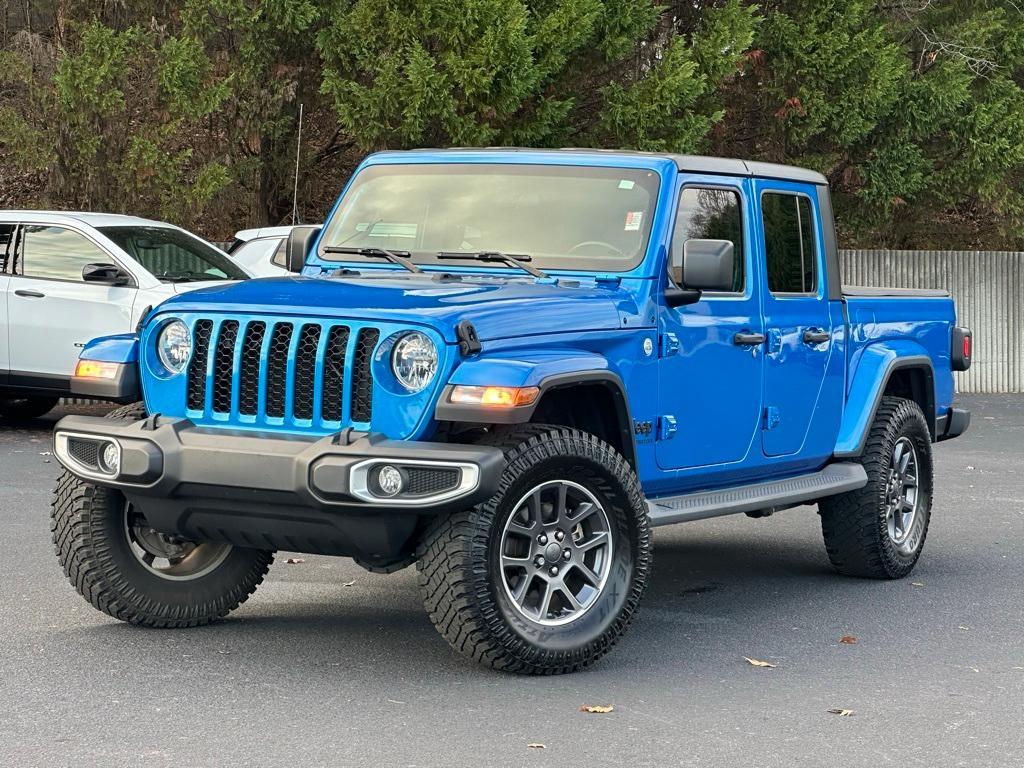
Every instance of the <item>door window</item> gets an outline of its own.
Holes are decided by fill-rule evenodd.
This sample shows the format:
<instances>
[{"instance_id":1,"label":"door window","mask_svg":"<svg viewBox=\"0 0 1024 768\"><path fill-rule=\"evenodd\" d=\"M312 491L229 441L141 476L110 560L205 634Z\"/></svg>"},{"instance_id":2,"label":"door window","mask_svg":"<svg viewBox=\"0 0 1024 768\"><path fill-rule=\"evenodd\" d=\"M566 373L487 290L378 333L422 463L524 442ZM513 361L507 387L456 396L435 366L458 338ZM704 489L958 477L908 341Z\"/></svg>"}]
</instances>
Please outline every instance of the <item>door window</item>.
<instances>
[{"instance_id":1,"label":"door window","mask_svg":"<svg viewBox=\"0 0 1024 768\"><path fill-rule=\"evenodd\" d=\"M762 197L762 216L764 231L768 286L771 292L777 294L816 294L818 289L818 263L816 243L813 225L813 212L809 199L801 195L778 193L765 193Z\"/></svg>"},{"instance_id":2,"label":"door window","mask_svg":"<svg viewBox=\"0 0 1024 768\"><path fill-rule=\"evenodd\" d=\"M17 224L0 224L0 272L6 273L15 247L15 236Z\"/></svg>"},{"instance_id":3,"label":"door window","mask_svg":"<svg viewBox=\"0 0 1024 768\"><path fill-rule=\"evenodd\" d=\"M677 285L682 285L683 246L688 239L711 239L732 241L734 245L734 272L731 292L742 293L745 286L745 262L743 248L741 199L736 191L717 188L686 187L682 191L676 217L669 264L670 279Z\"/></svg>"},{"instance_id":4,"label":"door window","mask_svg":"<svg viewBox=\"0 0 1024 768\"><path fill-rule=\"evenodd\" d=\"M111 258L99 247L77 232L58 226L28 225L23 229L13 273L35 278L81 281L83 268L90 263L111 263Z\"/></svg>"}]
</instances>

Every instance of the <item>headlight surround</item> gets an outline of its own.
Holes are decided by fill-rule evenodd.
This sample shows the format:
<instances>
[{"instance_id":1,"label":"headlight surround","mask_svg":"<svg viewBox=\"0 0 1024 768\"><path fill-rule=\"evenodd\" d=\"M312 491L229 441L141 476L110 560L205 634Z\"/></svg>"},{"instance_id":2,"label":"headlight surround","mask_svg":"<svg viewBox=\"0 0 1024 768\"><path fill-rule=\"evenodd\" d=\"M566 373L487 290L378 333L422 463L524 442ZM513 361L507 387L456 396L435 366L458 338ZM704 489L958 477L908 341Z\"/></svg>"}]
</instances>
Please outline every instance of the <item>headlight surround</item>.
<instances>
[{"instance_id":1,"label":"headlight surround","mask_svg":"<svg viewBox=\"0 0 1024 768\"><path fill-rule=\"evenodd\" d=\"M187 365L192 353L192 340L188 327L180 320L176 319L167 324L160 330L156 344L159 360L166 369L173 374L181 373Z\"/></svg>"},{"instance_id":2,"label":"headlight surround","mask_svg":"<svg viewBox=\"0 0 1024 768\"><path fill-rule=\"evenodd\" d=\"M435 345L425 334L418 332L410 332L401 337L395 344L391 355L392 370L399 383L411 393L420 392L428 386L436 374L438 366L438 353Z\"/></svg>"}]
</instances>

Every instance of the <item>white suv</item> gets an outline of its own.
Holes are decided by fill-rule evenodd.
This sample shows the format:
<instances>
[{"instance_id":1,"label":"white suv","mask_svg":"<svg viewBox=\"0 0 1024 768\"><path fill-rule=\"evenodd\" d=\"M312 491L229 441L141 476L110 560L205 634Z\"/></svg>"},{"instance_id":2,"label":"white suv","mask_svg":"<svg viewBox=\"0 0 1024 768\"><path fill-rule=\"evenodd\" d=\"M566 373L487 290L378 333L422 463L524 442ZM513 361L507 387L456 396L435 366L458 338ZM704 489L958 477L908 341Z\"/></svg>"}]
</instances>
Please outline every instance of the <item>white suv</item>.
<instances>
[{"instance_id":1,"label":"white suv","mask_svg":"<svg viewBox=\"0 0 1024 768\"><path fill-rule=\"evenodd\" d=\"M296 225L294 226L280 226L243 230L236 233L233 242L226 248L233 260L258 277L291 275L287 262L286 245L288 238L294 230L318 229L320 225Z\"/></svg>"},{"instance_id":2,"label":"white suv","mask_svg":"<svg viewBox=\"0 0 1024 768\"><path fill-rule=\"evenodd\" d=\"M134 332L148 310L176 293L229 280L247 279L251 275L220 250L182 229L165 223L128 216L92 213L25 211L0 211L0 317L6 321L6 332L0 332L0 416L29 418L43 414L55 405L59 397L71 394L70 383L82 346L98 336Z\"/></svg>"}]
</instances>

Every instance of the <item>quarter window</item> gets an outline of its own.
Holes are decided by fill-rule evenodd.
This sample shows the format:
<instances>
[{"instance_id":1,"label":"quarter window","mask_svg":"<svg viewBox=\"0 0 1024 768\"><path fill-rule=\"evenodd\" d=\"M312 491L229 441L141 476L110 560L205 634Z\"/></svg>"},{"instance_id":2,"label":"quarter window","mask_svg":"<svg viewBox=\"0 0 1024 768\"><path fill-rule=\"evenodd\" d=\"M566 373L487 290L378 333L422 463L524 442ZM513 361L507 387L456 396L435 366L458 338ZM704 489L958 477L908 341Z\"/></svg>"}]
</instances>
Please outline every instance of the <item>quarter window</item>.
<instances>
[{"instance_id":1,"label":"quarter window","mask_svg":"<svg viewBox=\"0 0 1024 768\"><path fill-rule=\"evenodd\" d=\"M769 290L773 293L794 294L812 294L818 291L818 261L813 222L813 212L809 199L800 195L777 193L768 193L762 196L762 214Z\"/></svg>"},{"instance_id":2,"label":"quarter window","mask_svg":"<svg viewBox=\"0 0 1024 768\"><path fill-rule=\"evenodd\" d=\"M83 268L90 263L111 263L111 258L99 247L77 232L58 226L28 225L24 228L13 273L35 278L82 281Z\"/></svg>"},{"instance_id":3,"label":"quarter window","mask_svg":"<svg viewBox=\"0 0 1024 768\"><path fill-rule=\"evenodd\" d=\"M692 239L711 239L731 241L734 245L734 268L732 292L742 293L745 284L742 227L742 209L739 195L736 191L714 188L687 187L682 190L676 218L669 264L670 278L678 285L683 285L683 248L686 241Z\"/></svg>"}]
</instances>

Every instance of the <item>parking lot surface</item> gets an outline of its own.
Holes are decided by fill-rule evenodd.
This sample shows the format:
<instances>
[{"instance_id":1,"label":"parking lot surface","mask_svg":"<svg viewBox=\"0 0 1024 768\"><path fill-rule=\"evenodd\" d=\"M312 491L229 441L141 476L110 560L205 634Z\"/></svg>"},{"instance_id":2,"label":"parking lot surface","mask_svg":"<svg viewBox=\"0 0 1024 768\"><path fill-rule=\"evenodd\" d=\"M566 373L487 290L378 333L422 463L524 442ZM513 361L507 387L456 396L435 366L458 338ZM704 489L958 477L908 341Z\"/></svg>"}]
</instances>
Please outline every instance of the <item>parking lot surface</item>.
<instances>
[{"instance_id":1,"label":"parking lot surface","mask_svg":"<svg viewBox=\"0 0 1024 768\"><path fill-rule=\"evenodd\" d=\"M123 625L95 611L68 585L53 554L48 527L49 494L58 468L50 452L49 431L61 411L26 425L0 425L0 484L0 766L740 766L1021 766L1024 752L1024 397L964 397L974 419L968 435L936 447L936 500L926 550L912 578L887 584L842 578L830 571L814 509L804 507L758 521L739 516L658 530L653 579L634 625L618 648L590 672L558 678L519 678L487 671L455 655L431 627L419 603L413 568L392 576L371 575L347 560L305 556L294 565L281 552L265 583L239 611L213 627L179 631L144 630ZM587 715L580 706L609 704L613 712ZM770 662L775 668L752 666L743 657Z\"/></svg>"}]
</instances>

